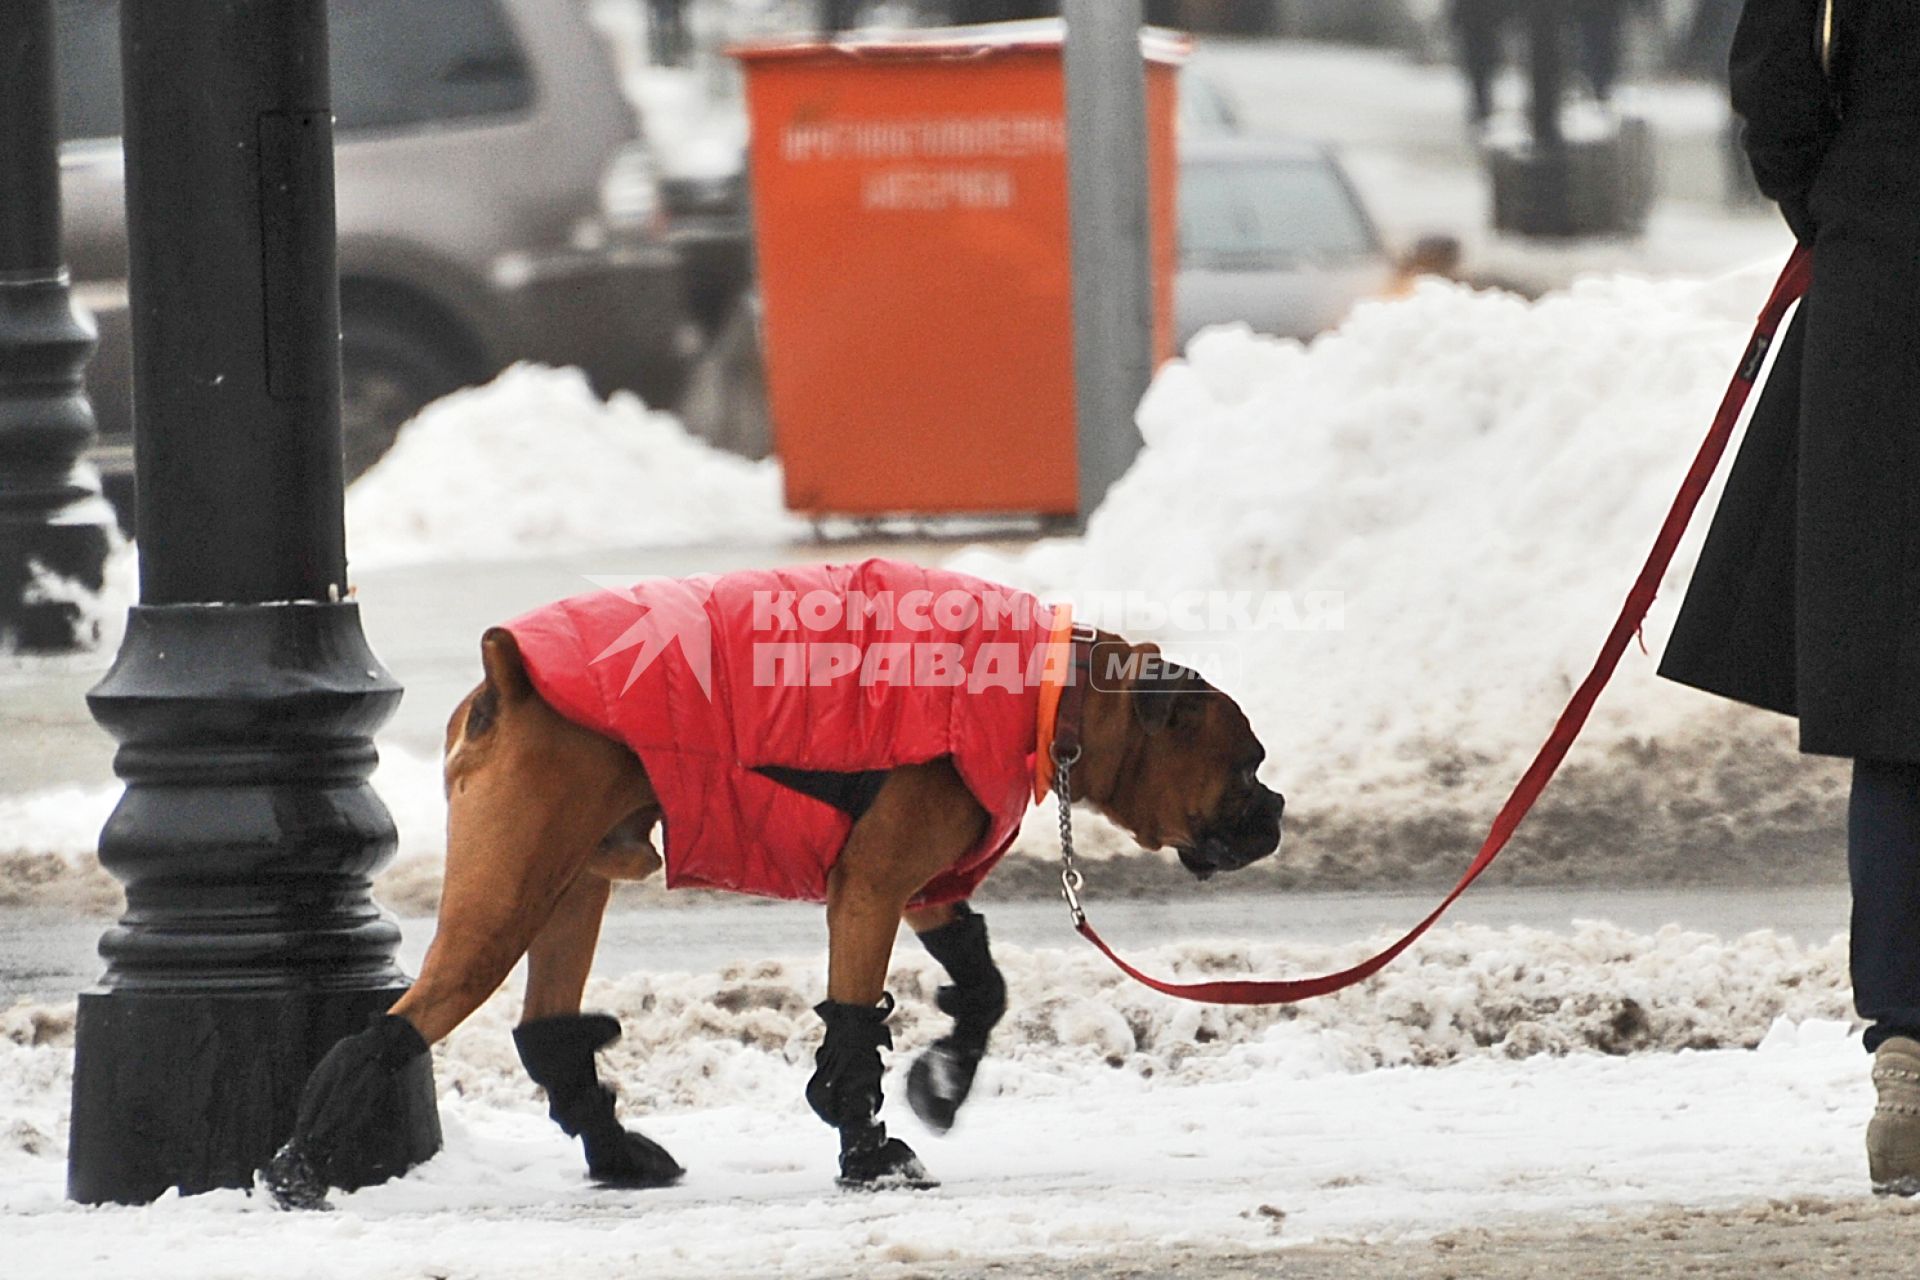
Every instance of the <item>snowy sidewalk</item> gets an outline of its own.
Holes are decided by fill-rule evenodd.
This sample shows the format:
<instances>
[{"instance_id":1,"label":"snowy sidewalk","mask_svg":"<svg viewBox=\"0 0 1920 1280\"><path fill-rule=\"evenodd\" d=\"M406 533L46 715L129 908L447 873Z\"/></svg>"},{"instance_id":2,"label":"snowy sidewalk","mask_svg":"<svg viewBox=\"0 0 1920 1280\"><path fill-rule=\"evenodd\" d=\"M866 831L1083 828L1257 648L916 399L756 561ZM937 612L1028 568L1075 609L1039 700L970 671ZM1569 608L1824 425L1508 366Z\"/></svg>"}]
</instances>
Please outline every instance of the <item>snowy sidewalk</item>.
<instances>
[{"instance_id":1,"label":"snowy sidewalk","mask_svg":"<svg viewBox=\"0 0 1920 1280\"><path fill-rule=\"evenodd\" d=\"M949 1141L922 1138L910 1118L894 1116L895 1130L913 1136L944 1185L931 1193L840 1194L830 1186L831 1140L789 1089L768 1090L765 1102L662 1115L646 1126L691 1168L682 1187L643 1195L595 1191L581 1184L574 1152L538 1113L446 1096L447 1151L406 1180L339 1199L339 1213L290 1217L236 1191L135 1209L80 1210L61 1201L59 1160L9 1151L0 1161L0 1213L14 1275L139 1275L158 1280L260 1275L268 1258L276 1276L615 1276L908 1274L928 1263L975 1264L1040 1255L1066 1262L1148 1251L1268 1250L1316 1240L1375 1239L1663 1205L1716 1206L1794 1195L1865 1199L1858 1137L1872 1103L1862 1054L1839 1023L1780 1027L1759 1050L1464 1063L1345 1074L1331 1069L1311 1037L1280 1026L1259 1045L1267 1069L1247 1080L1167 1089L1117 1073L1106 1086L978 1102Z\"/></svg>"},{"instance_id":2,"label":"snowy sidewalk","mask_svg":"<svg viewBox=\"0 0 1920 1280\"><path fill-rule=\"evenodd\" d=\"M1400 964L1361 988L1294 1008L1237 1010L1177 1004L1126 982L1086 949L999 947L1013 1004L959 1127L946 1140L928 1136L901 1105L902 1065L946 1027L930 1000L938 979L916 948L902 947L888 985L900 999L887 1119L945 1183L933 1193L843 1194L832 1187L834 1141L801 1100L817 1039L822 955L743 959L701 972L632 971L591 985L587 1003L618 1015L627 1033L601 1059L631 1121L665 1144L691 1171L681 1187L641 1195L594 1190L513 1056L514 982L435 1051L447 1149L412 1175L338 1200L333 1215L283 1215L238 1190L135 1208L78 1209L62 1199L72 1004L22 1005L0 1014L0 1228L9 1276L141 1275L152 1280L261 1275L264 1257L284 1277L906 1275L933 1267L1106 1265L1115 1259L1277 1251L1314 1241L1389 1240L1668 1207L1713 1208L1796 1196L1865 1201L1860 1135L1872 1103L1865 1056L1845 1019L1844 942L1803 945L1764 931L1737 938L1586 923L1568 931L1445 925ZM1360 944L1291 946L1225 941L1149 949L1149 967L1186 976L1311 971L1354 960ZM692 913L661 914L662 931L685 926Z\"/></svg>"}]
</instances>

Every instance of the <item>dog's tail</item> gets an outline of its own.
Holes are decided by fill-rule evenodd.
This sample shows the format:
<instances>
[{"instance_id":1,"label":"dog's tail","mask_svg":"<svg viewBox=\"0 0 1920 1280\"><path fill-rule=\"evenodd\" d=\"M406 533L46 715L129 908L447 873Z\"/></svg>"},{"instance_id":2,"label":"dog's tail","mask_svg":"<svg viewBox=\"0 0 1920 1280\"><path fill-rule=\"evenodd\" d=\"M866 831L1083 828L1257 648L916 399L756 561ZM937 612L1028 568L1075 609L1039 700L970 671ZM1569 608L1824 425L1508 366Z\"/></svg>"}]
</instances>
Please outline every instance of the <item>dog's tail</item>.
<instances>
[{"instance_id":1,"label":"dog's tail","mask_svg":"<svg viewBox=\"0 0 1920 1280\"><path fill-rule=\"evenodd\" d=\"M447 727L445 757L449 770L465 747L482 741L489 735L503 709L517 704L534 692L516 641L511 632L495 626L484 633L480 644L484 679L456 708Z\"/></svg>"}]
</instances>

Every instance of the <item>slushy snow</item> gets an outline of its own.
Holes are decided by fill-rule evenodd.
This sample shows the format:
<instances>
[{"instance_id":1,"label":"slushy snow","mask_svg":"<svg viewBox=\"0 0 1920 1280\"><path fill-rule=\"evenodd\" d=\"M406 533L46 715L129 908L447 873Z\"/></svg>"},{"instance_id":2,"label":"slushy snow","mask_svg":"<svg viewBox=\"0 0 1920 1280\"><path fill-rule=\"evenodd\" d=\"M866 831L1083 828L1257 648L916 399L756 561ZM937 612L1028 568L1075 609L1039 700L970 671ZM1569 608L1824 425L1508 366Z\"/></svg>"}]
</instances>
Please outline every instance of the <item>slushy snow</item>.
<instances>
[{"instance_id":1,"label":"slushy snow","mask_svg":"<svg viewBox=\"0 0 1920 1280\"><path fill-rule=\"evenodd\" d=\"M711 972L635 974L590 986L587 1005L618 1014L627 1032L601 1059L628 1115L690 1167L686 1183L666 1192L597 1192L582 1181L576 1148L553 1127L511 1049L515 995L499 994L435 1053L447 1150L399 1182L339 1197L334 1215L280 1215L239 1191L133 1208L81 1209L62 1200L73 1007L22 1005L0 1016L0 1202L11 1265L25 1275L108 1275L135 1265L154 1280L258 1275L263 1251L298 1262L291 1274L527 1276L897 1274L941 1260L983 1265L1027 1253L1109 1255L1132 1246L1265 1249L1309 1239L1418 1233L1527 1215L1799 1195L1864 1195L1856 1142L1871 1099L1859 1046L1845 1022L1842 944L1805 948L1766 932L1728 940L1670 929L1648 936L1592 924L1565 936L1528 929L1446 929L1367 989L1289 1009L1226 1009L1177 1005L1127 983L1090 952L1001 948L1013 1005L958 1128L944 1141L925 1134L900 1102L905 1062L945 1027L929 1001L938 977L917 949L905 948L889 984L900 998L886 1118L946 1182L937 1192L848 1195L832 1188L834 1141L800 1097L819 1035L820 957L770 958ZM1153 967L1198 976L1244 965L1330 967L1356 950L1189 943L1150 952Z\"/></svg>"},{"instance_id":2,"label":"slushy snow","mask_svg":"<svg viewBox=\"0 0 1920 1280\"><path fill-rule=\"evenodd\" d=\"M749 461L711 448L689 435L671 415L649 410L631 393L619 392L602 402L580 371L522 364L511 367L486 386L458 391L430 405L403 428L392 450L352 486L346 499L351 568L362 570L423 561L507 559L639 546L780 542L802 535L805 525L784 511L778 463Z\"/></svg>"}]
</instances>

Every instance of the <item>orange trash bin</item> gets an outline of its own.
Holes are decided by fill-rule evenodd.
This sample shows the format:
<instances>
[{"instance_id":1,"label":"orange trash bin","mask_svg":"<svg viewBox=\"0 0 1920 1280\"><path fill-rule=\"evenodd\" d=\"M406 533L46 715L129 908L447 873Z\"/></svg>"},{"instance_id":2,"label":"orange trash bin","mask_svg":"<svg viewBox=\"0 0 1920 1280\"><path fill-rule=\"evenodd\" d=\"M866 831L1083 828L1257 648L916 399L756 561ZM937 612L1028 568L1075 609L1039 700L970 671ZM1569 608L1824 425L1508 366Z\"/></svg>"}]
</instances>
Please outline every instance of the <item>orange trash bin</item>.
<instances>
[{"instance_id":1,"label":"orange trash bin","mask_svg":"<svg viewBox=\"0 0 1920 1280\"><path fill-rule=\"evenodd\" d=\"M810 515L1073 514L1078 507L1062 24L1043 21L985 28L952 28L741 46L751 127L749 166L763 315L769 406L790 509ZM1150 30L1141 41L1146 60L1156 353L1163 360L1172 352L1171 300L1175 254L1175 73L1188 48L1183 39Z\"/></svg>"}]
</instances>

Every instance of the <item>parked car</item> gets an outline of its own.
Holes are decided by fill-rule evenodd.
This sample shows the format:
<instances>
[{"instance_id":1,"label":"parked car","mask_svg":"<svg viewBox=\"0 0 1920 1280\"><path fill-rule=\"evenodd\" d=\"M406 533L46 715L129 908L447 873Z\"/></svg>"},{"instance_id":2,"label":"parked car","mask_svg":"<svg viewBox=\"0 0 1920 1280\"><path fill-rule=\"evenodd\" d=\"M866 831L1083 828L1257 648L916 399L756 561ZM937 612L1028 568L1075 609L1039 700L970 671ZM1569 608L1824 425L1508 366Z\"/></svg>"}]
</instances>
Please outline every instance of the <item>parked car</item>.
<instances>
[{"instance_id":1,"label":"parked car","mask_svg":"<svg viewBox=\"0 0 1920 1280\"><path fill-rule=\"evenodd\" d=\"M401 424L427 401L522 359L582 367L602 392L629 387L654 404L674 404L698 340L638 124L579 0L330 0L342 326L343 414L348 475L357 475L385 452ZM131 487L130 398L117 0L57 0L57 46L67 250L79 300L95 314L102 337L88 381L102 435L96 457L116 498Z\"/></svg>"},{"instance_id":2,"label":"parked car","mask_svg":"<svg viewBox=\"0 0 1920 1280\"><path fill-rule=\"evenodd\" d=\"M1183 149L1188 138L1237 135L1243 131L1241 106L1228 88L1203 68L1189 65L1182 68L1179 75L1176 122Z\"/></svg>"},{"instance_id":3,"label":"parked car","mask_svg":"<svg viewBox=\"0 0 1920 1280\"><path fill-rule=\"evenodd\" d=\"M1178 204L1179 252L1174 304L1176 338L1181 348L1206 325L1242 320L1259 332L1304 339L1338 324L1359 299L1386 293L1396 281L1396 266L1334 154L1323 146L1291 140L1224 135L1189 135L1181 140Z\"/></svg>"}]
</instances>

